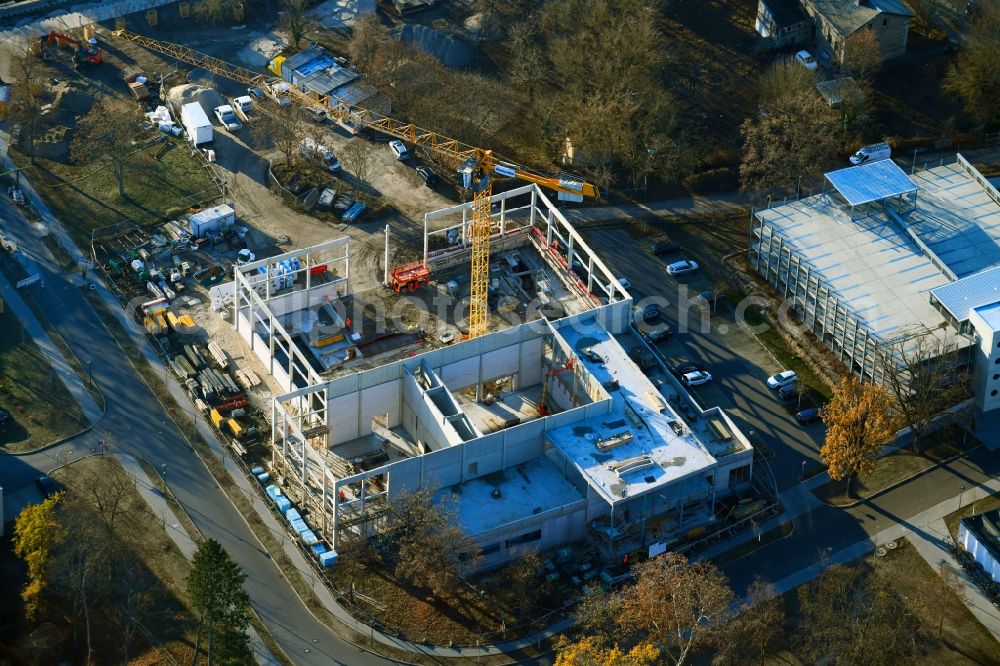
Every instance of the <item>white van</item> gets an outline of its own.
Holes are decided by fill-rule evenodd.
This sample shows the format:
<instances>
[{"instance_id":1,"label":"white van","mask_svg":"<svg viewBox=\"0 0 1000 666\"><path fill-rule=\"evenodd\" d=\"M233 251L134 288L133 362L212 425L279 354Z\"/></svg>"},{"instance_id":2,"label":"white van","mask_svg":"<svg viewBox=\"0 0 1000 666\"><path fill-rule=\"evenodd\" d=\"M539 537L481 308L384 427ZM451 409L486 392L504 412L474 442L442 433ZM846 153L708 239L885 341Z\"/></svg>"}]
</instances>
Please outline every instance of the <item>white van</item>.
<instances>
[{"instance_id":1,"label":"white van","mask_svg":"<svg viewBox=\"0 0 1000 666\"><path fill-rule=\"evenodd\" d=\"M341 164L333 152L327 147L310 138L305 138L300 142L299 149L299 154L307 159L320 161L327 170L333 173L339 172L341 168Z\"/></svg>"},{"instance_id":2,"label":"white van","mask_svg":"<svg viewBox=\"0 0 1000 666\"><path fill-rule=\"evenodd\" d=\"M861 147L855 154L850 157L850 162L854 165L860 165L878 161L891 159L891 147L886 143L879 143Z\"/></svg>"}]
</instances>

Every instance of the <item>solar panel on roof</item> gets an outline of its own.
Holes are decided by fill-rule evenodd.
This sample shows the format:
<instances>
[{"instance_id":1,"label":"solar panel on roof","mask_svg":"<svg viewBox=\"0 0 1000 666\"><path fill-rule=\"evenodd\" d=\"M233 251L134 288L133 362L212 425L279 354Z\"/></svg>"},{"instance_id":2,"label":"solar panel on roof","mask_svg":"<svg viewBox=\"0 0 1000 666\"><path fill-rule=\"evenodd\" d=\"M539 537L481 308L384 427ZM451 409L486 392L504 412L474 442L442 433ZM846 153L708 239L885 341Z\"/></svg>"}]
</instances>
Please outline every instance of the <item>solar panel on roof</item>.
<instances>
[{"instance_id":1,"label":"solar panel on roof","mask_svg":"<svg viewBox=\"0 0 1000 666\"><path fill-rule=\"evenodd\" d=\"M826 173L826 178L851 206L855 206L882 200L916 191L917 187L901 168L889 159L864 165L846 168Z\"/></svg>"}]
</instances>

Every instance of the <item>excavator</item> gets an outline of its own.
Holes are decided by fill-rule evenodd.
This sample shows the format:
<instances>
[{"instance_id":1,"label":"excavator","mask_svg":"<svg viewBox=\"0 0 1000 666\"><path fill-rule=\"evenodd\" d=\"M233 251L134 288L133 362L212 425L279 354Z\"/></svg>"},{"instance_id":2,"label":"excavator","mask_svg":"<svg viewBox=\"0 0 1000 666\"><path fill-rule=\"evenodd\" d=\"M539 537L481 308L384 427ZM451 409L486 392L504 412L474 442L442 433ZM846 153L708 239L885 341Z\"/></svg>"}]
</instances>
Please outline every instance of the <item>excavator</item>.
<instances>
[{"instance_id":1,"label":"excavator","mask_svg":"<svg viewBox=\"0 0 1000 666\"><path fill-rule=\"evenodd\" d=\"M53 30L46 36L41 37L42 51L44 53L55 44L60 47L69 46L75 48L73 56L75 65L84 64L100 64L103 59L103 50L98 44L96 38L92 37L85 42L80 41L66 35L57 32Z\"/></svg>"},{"instance_id":2,"label":"excavator","mask_svg":"<svg viewBox=\"0 0 1000 666\"><path fill-rule=\"evenodd\" d=\"M456 169L460 186L472 195L470 294L467 339L484 335L488 329L488 293L491 227L491 203L493 179L498 175L536 184L559 193L561 197L576 201L598 196L597 188L593 184L571 177L552 177L538 174L526 168L496 157L492 151L473 146L363 108L353 107L343 100L334 97L303 92L291 84L286 91L290 99L309 108L320 107L336 122L365 127L422 148ZM121 28L112 32L113 36L252 87L269 89L265 74L253 71L183 46L149 38ZM395 289L411 290L425 283L429 275L428 267L407 265L394 272ZM402 270L406 275L395 275Z\"/></svg>"}]
</instances>

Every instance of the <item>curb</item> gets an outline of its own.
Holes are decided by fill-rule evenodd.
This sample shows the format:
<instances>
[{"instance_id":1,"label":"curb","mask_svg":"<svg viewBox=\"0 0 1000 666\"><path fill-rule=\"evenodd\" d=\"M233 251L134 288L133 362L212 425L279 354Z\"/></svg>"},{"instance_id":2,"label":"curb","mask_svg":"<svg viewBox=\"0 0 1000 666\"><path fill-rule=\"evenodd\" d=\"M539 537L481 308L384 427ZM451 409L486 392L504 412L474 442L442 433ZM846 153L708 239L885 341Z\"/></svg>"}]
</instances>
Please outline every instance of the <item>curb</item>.
<instances>
[{"instance_id":1,"label":"curb","mask_svg":"<svg viewBox=\"0 0 1000 666\"><path fill-rule=\"evenodd\" d=\"M759 544L757 548L755 548L744 554L720 566L727 567L740 561L756 553L762 548L771 544L779 543L793 536L796 531L796 523L794 518L778 525L777 528L779 528L786 524L792 525L789 533L778 539L764 543ZM729 551L724 551L716 557L720 557ZM738 544L733 548L737 548L743 544ZM713 558L708 558L710 562Z\"/></svg>"},{"instance_id":2,"label":"curb","mask_svg":"<svg viewBox=\"0 0 1000 666\"><path fill-rule=\"evenodd\" d=\"M957 454L933 464L925 469L921 470L901 479L894 483L873 493L867 497L859 499L849 504L833 504L817 497L816 499L824 505L834 508L843 509L848 509L855 508L869 501L873 500L890 491L910 481L927 474L935 470L983 447L982 443L965 451Z\"/></svg>"}]
</instances>

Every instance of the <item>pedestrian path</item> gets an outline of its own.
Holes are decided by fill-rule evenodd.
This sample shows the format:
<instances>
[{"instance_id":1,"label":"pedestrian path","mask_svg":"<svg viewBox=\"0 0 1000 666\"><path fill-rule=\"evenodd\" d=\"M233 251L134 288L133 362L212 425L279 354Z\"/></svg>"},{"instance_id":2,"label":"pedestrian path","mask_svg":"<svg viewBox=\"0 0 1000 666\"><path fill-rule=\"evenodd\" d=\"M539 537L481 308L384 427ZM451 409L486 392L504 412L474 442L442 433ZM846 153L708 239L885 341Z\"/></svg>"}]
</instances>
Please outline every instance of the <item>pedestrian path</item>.
<instances>
[{"instance_id":1,"label":"pedestrian path","mask_svg":"<svg viewBox=\"0 0 1000 666\"><path fill-rule=\"evenodd\" d=\"M178 547L185 558L191 560L197 549L197 543L180 522L162 494L149 477L136 458L126 454L119 453L114 456L126 471L135 481L135 487L154 515L160 519L166 532ZM280 666L282 662L274 656L264 643L254 628L250 627L248 632L256 663L262 666Z\"/></svg>"},{"instance_id":2,"label":"pedestrian path","mask_svg":"<svg viewBox=\"0 0 1000 666\"><path fill-rule=\"evenodd\" d=\"M53 341L28 305L23 301L15 286L0 272L0 289L5 305L15 313L25 331L48 361L54 372L59 376L78 404L90 424L94 425L103 417L104 411L97 403L85 384L85 380L78 374Z\"/></svg>"}]
</instances>

